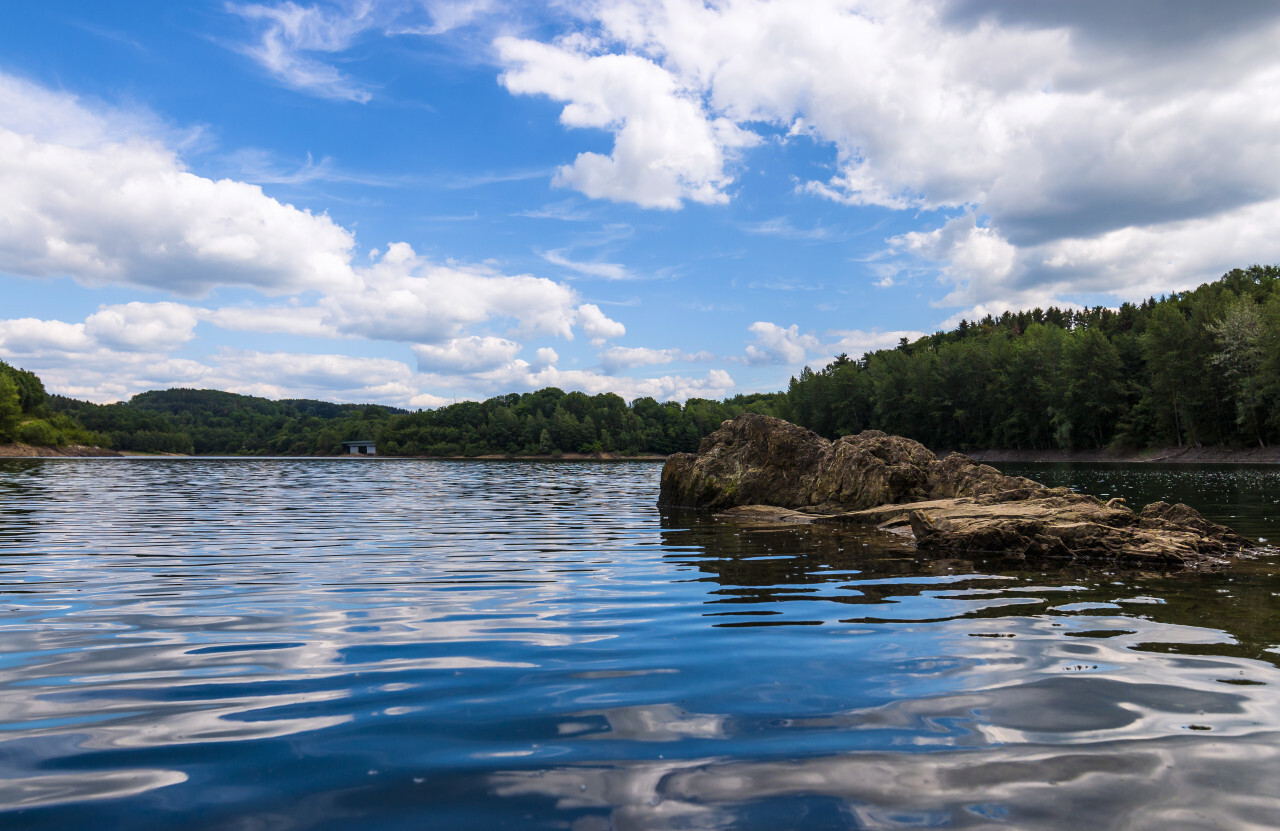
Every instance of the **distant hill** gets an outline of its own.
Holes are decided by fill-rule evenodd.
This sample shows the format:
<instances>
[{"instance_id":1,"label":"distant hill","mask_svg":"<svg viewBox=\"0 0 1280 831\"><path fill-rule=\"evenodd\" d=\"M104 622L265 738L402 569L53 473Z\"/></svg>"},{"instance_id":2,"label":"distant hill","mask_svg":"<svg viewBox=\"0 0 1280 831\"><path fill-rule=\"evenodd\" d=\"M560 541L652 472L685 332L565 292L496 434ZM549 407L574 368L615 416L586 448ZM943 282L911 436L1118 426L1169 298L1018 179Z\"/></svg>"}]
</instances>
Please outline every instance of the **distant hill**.
<instances>
[{"instance_id":1,"label":"distant hill","mask_svg":"<svg viewBox=\"0 0 1280 831\"><path fill-rule=\"evenodd\" d=\"M149 452L193 453L203 455L330 455L340 453L345 440L368 438L376 433L389 416L409 413L405 410L374 405L339 404L305 399L276 400L215 390L179 389L139 393L128 401L104 406L57 396L51 397L50 408L71 416L86 428L105 435L113 449Z\"/></svg>"}]
</instances>

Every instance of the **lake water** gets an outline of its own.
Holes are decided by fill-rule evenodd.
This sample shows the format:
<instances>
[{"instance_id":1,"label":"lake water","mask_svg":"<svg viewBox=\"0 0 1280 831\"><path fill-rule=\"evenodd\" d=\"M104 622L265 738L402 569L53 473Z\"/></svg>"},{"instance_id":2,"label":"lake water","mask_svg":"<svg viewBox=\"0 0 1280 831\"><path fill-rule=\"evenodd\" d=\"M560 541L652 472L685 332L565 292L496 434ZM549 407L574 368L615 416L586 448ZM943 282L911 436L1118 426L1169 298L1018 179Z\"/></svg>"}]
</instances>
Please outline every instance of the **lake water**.
<instances>
[{"instance_id":1,"label":"lake water","mask_svg":"<svg viewBox=\"0 0 1280 831\"><path fill-rule=\"evenodd\" d=\"M0 460L0 829L601 829L1074 828L1109 829L1276 828L1280 817L1280 559L1268 554L1220 574L1172 575L923 558L903 542L867 531L741 529L694 514L662 515L656 508L657 464L192 459L188 460ZM1138 504L1156 498L1185 501L1252 537L1280 538L1280 469L1009 465L1004 470Z\"/></svg>"}]
</instances>

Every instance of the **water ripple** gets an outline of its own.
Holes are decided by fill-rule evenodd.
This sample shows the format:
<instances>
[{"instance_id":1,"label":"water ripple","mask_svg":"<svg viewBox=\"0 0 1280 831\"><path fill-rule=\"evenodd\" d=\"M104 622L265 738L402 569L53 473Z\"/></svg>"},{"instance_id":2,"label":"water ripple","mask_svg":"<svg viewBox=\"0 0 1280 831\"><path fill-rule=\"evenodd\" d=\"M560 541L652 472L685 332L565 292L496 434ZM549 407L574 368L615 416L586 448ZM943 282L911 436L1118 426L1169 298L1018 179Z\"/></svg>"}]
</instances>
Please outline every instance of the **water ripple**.
<instances>
[{"instance_id":1,"label":"water ripple","mask_svg":"<svg viewBox=\"0 0 1280 831\"><path fill-rule=\"evenodd\" d=\"M1219 575L1176 575L923 556L900 538L838 528L745 529L696 514L661 514L654 506L658 466L580 464L233 459L0 461L0 823L6 827L219 828L822 828L922 826L1052 828L1263 827L1280 812L1279 581L1274 556ZM1274 520L1277 472L1139 472L1106 468L1054 473L1125 495L1153 492L1196 505L1261 537Z\"/></svg>"}]
</instances>

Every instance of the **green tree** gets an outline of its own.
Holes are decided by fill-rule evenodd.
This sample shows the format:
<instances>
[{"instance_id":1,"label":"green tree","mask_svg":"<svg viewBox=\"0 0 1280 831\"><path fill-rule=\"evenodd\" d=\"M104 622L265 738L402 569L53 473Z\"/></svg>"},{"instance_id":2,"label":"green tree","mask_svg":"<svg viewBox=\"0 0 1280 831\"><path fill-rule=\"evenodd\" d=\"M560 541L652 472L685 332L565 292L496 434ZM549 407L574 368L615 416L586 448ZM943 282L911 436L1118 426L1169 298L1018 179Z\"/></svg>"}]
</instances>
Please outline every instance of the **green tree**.
<instances>
[{"instance_id":1,"label":"green tree","mask_svg":"<svg viewBox=\"0 0 1280 831\"><path fill-rule=\"evenodd\" d=\"M1223 371L1234 394L1237 426L1245 433L1256 439L1260 446L1265 446L1262 430L1262 409L1265 385L1261 373L1264 360L1264 328L1262 318L1256 302L1249 295L1231 300L1227 303L1219 322L1206 326L1219 347L1210 362Z\"/></svg>"},{"instance_id":2,"label":"green tree","mask_svg":"<svg viewBox=\"0 0 1280 831\"><path fill-rule=\"evenodd\" d=\"M21 402L17 385L8 374L0 372L0 443L8 443L14 441L22 412Z\"/></svg>"}]
</instances>

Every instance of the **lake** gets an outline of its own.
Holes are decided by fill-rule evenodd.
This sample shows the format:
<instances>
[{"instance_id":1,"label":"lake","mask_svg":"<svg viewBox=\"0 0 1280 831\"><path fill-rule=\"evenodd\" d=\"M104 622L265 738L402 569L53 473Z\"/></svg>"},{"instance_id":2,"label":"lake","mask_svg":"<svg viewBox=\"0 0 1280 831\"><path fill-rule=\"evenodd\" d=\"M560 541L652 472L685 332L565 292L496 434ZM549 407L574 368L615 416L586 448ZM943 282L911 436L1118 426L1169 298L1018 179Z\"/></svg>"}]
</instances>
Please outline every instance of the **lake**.
<instances>
[{"instance_id":1,"label":"lake","mask_svg":"<svg viewBox=\"0 0 1280 831\"><path fill-rule=\"evenodd\" d=\"M0 460L0 829L608 829L1079 828L1104 829L1275 828L1280 816L1280 558L1270 553L1223 573L1178 575L923 557L899 539L867 531L803 528L754 530L656 509L659 465L383 460ZM1004 471L1140 504L1157 498L1186 502L1251 537L1280 540L1280 468L1004 465Z\"/></svg>"}]
</instances>

